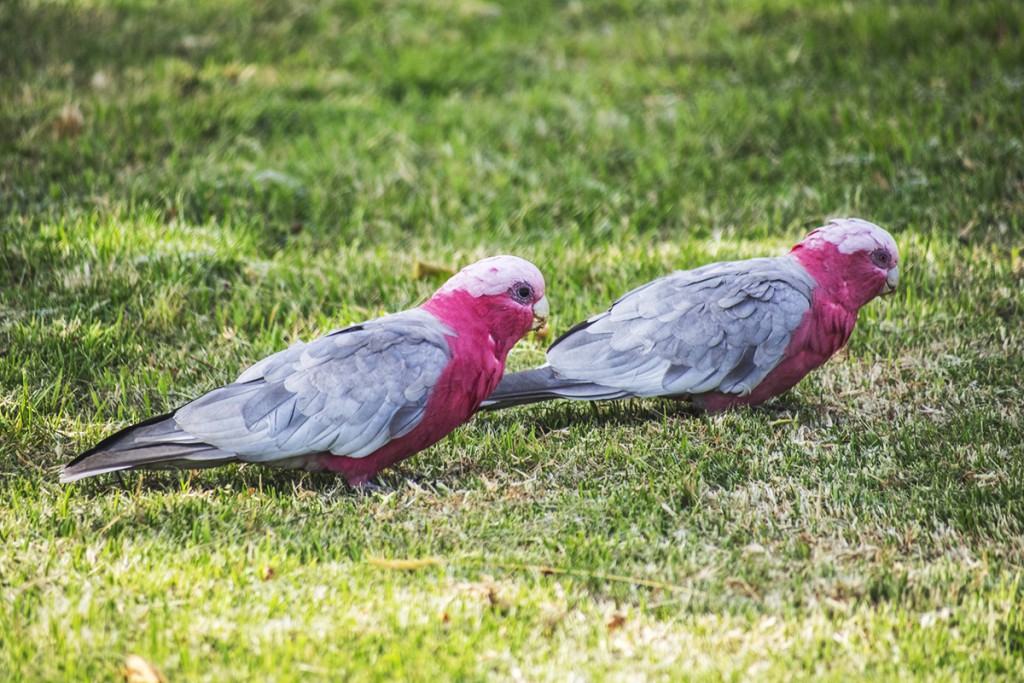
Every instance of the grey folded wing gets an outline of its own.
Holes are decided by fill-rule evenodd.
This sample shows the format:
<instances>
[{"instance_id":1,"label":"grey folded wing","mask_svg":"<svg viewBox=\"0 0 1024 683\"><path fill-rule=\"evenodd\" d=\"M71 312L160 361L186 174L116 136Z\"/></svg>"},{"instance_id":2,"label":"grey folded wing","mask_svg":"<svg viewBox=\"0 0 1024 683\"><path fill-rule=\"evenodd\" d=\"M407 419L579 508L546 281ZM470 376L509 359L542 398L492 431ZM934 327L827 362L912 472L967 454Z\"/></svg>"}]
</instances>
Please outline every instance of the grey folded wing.
<instances>
[{"instance_id":1,"label":"grey folded wing","mask_svg":"<svg viewBox=\"0 0 1024 683\"><path fill-rule=\"evenodd\" d=\"M179 409L173 417L179 428L198 439L249 462L266 462L322 452L357 458L371 454L386 443L410 432L423 418L429 395L451 358L447 337L455 334L426 311L413 309L333 332L308 343L296 345L260 361L242 373L234 383L214 390Z\"/></svg>"},{"instance_id":2,"label":"grey folded wing","mask_svg":"<svg viewBox=\"0 0 1024 683\"><path fill-rule=\"evenodd\" d=\"M677 272L649 283L624 295L608 310L576 326L554 342L546 357L554 375L566 382L585 382L637 396L687 396L713 391L743 395L750 393L783 359L792 336L810 307L816 282L792 256L710 264L694 270Z\"/></svg>"}]
</instances>

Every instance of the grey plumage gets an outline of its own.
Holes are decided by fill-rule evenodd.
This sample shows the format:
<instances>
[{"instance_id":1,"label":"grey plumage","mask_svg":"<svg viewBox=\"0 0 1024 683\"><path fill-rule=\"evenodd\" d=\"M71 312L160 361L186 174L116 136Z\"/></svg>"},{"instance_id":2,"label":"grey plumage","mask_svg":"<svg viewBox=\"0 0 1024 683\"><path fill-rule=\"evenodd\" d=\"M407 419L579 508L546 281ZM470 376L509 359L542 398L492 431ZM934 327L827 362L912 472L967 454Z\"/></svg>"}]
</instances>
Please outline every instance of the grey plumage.
<instances>
[{"instance_id":1,"label":"grey plumage","mask_svg":"<svg viewBox=\"0 0 1024 683\"><path fill-rule=\"evenodd\" d=\"M74 481L83 477L136 467L168 468L186 464L193 468L210 467L235 462L239 459L233 454L196 440L177 427L172 414L165 414L135 425L107 438L71 462L61 473L61 481L66 482Z\"/></svg>"},{"instance_id":2,"label":"grey plumage","mask_svg":"<svg viewBox=\"0 0 1024 683\"><path fill-rule=\"evenodd\" d=\"M631 397L629 392L586 382L575 382L559 377L550 365L545 364L537 368L506 375L497 388L482 405L483 409L500 409L558 398L581 400L607 400Z\"/></svg>"},{"instance_id":3,"label":"grey plumage","mask_svg":"<svg viewBox=\"0 0 1024 683\"><path fill-rule=\"evenodd\" d=\"M280 466L300 466L304 456L324 452L356 458L368 456L386 443L410 432L422 419L430 393L452 356L446 337L456 334L430 314L417 308L332 332L307 343L300 343L263 359L244 371L235 382L211 391L170 414L131 427L107 439L73 461L62 472L61 481L71 481L98 473L139 467L208 466L235 461L258 462Z\"/></svg>"},{"instance_id":4,"label":"grey plumage","mask_svg":"<svg viewBox=\"0 0 1024 683\"><path fill-rule=\"evenodd\" d=\"M494 409L555 398L594 400L629 397L670 396L691 396L712 391L748 395L782 360L790 340L811 305L815 282L792 255L778 257L716 263L688 271L679 271L639 287L621 297L608 310L573 327L553 343L547 353L547 363L536 369L507 375L483 406Z\"/></svg>"}]
</instances>

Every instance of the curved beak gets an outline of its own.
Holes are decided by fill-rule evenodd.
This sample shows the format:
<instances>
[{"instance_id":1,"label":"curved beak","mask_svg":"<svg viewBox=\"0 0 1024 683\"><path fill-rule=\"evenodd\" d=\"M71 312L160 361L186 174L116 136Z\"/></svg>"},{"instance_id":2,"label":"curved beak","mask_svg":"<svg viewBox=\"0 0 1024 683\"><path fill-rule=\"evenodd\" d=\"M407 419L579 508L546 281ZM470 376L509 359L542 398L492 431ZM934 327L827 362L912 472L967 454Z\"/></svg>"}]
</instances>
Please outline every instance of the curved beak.
<instances>
[{"instance_id":1,"label":"curved beak","mask_svg":"<svg viewBox=\"0 0 1024 683\"><path fill-rule=\"evenodd\" d=\"M533 316L533 324L531 328L532 331L540 330L547 322L549 314L549 306L545 295L532 306Z\"/></svg>"},{"instance_id":2,"label":"curved beak","mask_svg":"<svg viewBox=\"0 0 1024 683\"><path fill-rule=\"evenodd\" d=\"M894 266L894 267L888 270L885 285L882 291L883 295L891 294L897 289L899 281L899 268Z\"/></svg>"}]
</instances>

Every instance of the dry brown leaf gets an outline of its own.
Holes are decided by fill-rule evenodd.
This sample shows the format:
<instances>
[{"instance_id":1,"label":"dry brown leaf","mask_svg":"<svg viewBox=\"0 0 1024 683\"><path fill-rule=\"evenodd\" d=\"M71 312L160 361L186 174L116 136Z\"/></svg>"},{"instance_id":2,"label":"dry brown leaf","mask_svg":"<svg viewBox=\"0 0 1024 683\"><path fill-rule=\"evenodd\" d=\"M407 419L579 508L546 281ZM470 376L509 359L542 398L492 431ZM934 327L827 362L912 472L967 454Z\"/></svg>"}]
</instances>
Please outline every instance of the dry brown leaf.
<instances>
[{"instance_id":1,"label":"dry brown leaf","mask_svg":"<svg viewBox=\"0 0 1024 683\"><path fill-rule=\"evenodd\" d=\"M137 655L132 654L125 657L124 672L124 677L127 683L166 683L165 677L158 671L154 665L142 657Z\"/></svg>"},{"instance_id":2,"label":"dry brown leaf","mask_svg":"<svg viewBox=\"0 0 1024 683\"><path fill-rule=\"evenodd\" d=\"M507 612L513 604L505 593L498 585L494 584L488 585L487 598L492 609L502 612Z\"/></svg>"},{"instance_id":3,"label":"dry brown leaf","mask_svg":"<svg viewBox=\"0 0 1024 683\"><path fill-rule=\"evenodd\" d=\"M68 138L74 138L81 133L84 126L84 116L80 109L74 104L66 104L59 112L53 124L54 133L59 139Z\"/></svg>"},{"instance_id":4,"label":"dry brown leaf","mask_svg":"<svg viewBox=\"0 0 1024 683\"><path fill-rule=\"evenodd\" d=\"M971 233L977 225L977 219L971 218L958 233L958 240L962 243L966 244L969 243Z\"/></svg>"},{"instance_id":5,"label":"dry brown leaf","mask_svg":"<svg viewBox=\"0 0 1024 683\"><path fill-rule=\"evenodd\" d=\"M412 571L433 566L438 566L442 564L442 559L430 557L419 559L390 559L375 557L368 557L367 562L376 567L387 569L406 571Z\"/></svg>"},{"instance_id":6,"label":"dry brown leaf","mask_svg":"<svg viewBox=\"0 0 1024 683\"><path fill-rule=\"evenodd\" d=\"M729 577L724 580L724 585L732 590L741 593L754 600L760 602L762 598L757 590L753 586L742 579L737 577Z\"/></svg>"},{"instance_id":7,"label":"dry brown leaf","mask_svg":"<svg viewBox=\"0 0 1024 683\"><path fill-rule=\"evenodd\" d=\"M614 631L624 626L627 620L623 614L615 613L606 624L607 630L610 632Z\"/></svg>"},{"instance_id":8,"label":"dry brown leaf","mask_svg":"<svg viewBox=\"0 0 1024 683\"><path fill-rule=\"evenodd\" d=\"M412 278L418 280L432 278L440 275L451 276L457 272L456 270L446 266L438 264L433 264L417 260L413 263Z\"/></svg>"}]
</instances>

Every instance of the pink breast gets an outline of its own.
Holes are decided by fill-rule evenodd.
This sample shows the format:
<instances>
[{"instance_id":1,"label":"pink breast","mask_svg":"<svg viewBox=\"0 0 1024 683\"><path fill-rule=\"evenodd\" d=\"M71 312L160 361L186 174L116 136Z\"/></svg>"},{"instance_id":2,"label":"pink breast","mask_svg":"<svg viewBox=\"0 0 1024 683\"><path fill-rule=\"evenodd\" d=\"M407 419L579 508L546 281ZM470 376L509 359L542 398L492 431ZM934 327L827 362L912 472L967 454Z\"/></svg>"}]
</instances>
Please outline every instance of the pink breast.
<instances>
[{"instance_id":1,"label":"pink breast","mask_svg":"<svg viewBox=\"0 0 1024 683\"><path fill-rule=\"evenodd\" d=\"M783 359L747 396L714 392L692 397L695 403L709 412L714 413L740 406L758 404L791 389L811 371L821 366L847 342L854 328L856 316L823 293L820 287L815 290L811 307L804 316L785 351Z\"/></svg>"},{"instance_id":2,"label":"pink breast","mask_svg":"<svg viewBox=\"0 0 1024 683\"><path fill-rule=\"evenodd\" d=\"M423 419L411 432L385 445L369 456L358 458L320 454L310 463L308 469L332 471L343 474L351 485L364 483L384 469L434 444L473 416L484 399L489 396L500 380L504 369L504 360L495 358L492 345L474 341L471 334L448 339L453 357L441 375L426 405Z\"/></svg>"}]
</instances>

